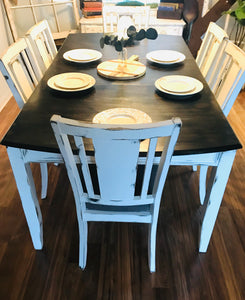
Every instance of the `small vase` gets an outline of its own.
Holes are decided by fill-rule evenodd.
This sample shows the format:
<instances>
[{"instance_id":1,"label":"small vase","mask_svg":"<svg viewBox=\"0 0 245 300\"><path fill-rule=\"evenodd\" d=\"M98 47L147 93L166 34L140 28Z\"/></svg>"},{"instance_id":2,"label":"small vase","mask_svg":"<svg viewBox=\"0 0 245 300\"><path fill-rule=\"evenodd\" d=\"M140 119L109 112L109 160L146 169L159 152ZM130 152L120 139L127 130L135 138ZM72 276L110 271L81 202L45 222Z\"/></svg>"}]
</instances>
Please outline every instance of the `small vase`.
<instances>
[{"instance_id":1,"label":"small vase","mask_svg":"<svg viewBox=\"0 0 245 300\"><path fill-rule=\"evenodd\" d=\"M120 67L126 67L127 63L127 49L125 48L123 48L122 51L119 52L119 61L120 61L119 63Z\"/></svg>"}]
</instances>

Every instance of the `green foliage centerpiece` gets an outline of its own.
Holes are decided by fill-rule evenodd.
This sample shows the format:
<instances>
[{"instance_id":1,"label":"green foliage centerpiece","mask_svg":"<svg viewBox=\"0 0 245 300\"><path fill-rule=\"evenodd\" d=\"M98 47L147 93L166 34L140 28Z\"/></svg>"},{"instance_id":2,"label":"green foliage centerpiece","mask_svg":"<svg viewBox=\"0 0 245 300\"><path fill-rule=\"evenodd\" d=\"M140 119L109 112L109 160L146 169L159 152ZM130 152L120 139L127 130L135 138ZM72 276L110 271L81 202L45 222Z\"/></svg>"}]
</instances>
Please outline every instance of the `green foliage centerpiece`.
<instances>
[{"instance_id":1,"label":"green foliage centerpiece","mask_svg":"<svg viewBox=\"0 0 245 300\"><path fill-rule=\"evenodd\" d=\"M134 44L134 41L139 41L145 39L145 38L155 40L158 36L158 35L157 31L153 28L149 28L146 30L142 29L141 28L139 32L137 32L135 26L131 25L127 30L127 38L121 37L119 40L118 35L108 34L110 35L104 35L100 40L100 44L101 48L104 48L104 45L112 45L114 46L116 51L120 52L125 47L130 46Z\"/></svg>"},{"instance_id":2,"label":"green foliage centerpiece","mask_svg":"<svg viewBox=\"0 0 245 300\"><path fill-rule=\"evenodd\" d=\"M141 29L137 32L136 28L132 24L127 30L127 37L119 37L118 35L110 34L104 35L100 40L100 47L104 49L104 45L110 45L114 46L115 50L120 54L121 59L124 63L127 59L127 54L126 47L134 45L135 40L136 41L140 41L146 38L154 40L158 37L158 35L157 31L153 28L148 28L147 30Z\"/></svg>"}]
</instances>

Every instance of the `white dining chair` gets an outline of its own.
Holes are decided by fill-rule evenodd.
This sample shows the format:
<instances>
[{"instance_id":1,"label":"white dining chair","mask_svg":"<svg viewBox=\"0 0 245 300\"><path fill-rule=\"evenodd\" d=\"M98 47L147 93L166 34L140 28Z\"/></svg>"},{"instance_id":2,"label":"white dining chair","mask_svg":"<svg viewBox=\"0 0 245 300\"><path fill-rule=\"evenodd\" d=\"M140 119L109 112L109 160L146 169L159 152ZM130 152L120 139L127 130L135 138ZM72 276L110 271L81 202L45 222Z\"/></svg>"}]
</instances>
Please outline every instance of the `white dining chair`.
<instances>
[{"instance_id":1,"label":"white dining chair","mask_svg":"<svg viewBox=\"0 0 245 300\"><path fill-rule=\"evenodd\" d=\"M142 6L134 8L135 10L132 15L132 18L135 26L138 32L141 29L145 29L145 30L149 27L150 11L150 6Z\"/></svg>"},{"instance_id":2,"label":"white dining chair","mask_svg":"<svg viewBox=\"0 0 245 300\"><path fill-rule=\"evenodd\" d=\"M210 22L201 44L200 48L197 53L196 62L202 74L205 78L206 79L207 74L213 67L213 62L217 54L221 52L221 48L222 48L221 44L223 40L228 38L228 36L226 32L214 22ZM193 171L197 171L197 167L195 164L193 167Z\"/></svg>"},{"instance_id":3,"label":"white dining chair","mask_svg":"<svg viewBox=\"0 0 245 300\"><path fill-rule=\"evenodd\" d=\"M34 52L39 65L43 73L44 74L47 69L50 65L57 53L57 49L47 20L43 20L35 25L29 29L25 36L28 40Z\"/></svg>"},{"instance_id":4,"label":"white dining chair","mask_svg":"<svg viewBox=\"0 0 245 300\"><path fill-rule=\"evenodd\" d=\"M65 163L75 199L79 230L79 265L83 270L86 266L87 250L87 221L133 222L144 223L149 223L148 250L150 271L155 273L155 259L157 223L161 198L170 162L181 126L181 121L178 117L171 120L148 124L118 125L89 124L64 118L54 114L51 119L51 124L58 144ZM159 163L154 160L156 146L160 137L165 137L163 149ZM94 151L94 156L86 155L84 140L88 138L92 140ZM139 157L140 145L149 139L148 153L145 158ZM140 183L138 183L140 164L144 164L144 168ZM78 151L79 161L75 158L74 153L75 147ZM94 164L95 175L91 175L91 168ZM75 146L70 143L70 138L74 138ZM154 176L152 189L149 182ZM153 177L154 166L158 168ZM84 182L83 184L80 175L82 175Z\"/></svg>"},{"instance_id":5,"label":"white dining chair","mask_svg":"<svg viewBox=\"0 0 245 300\"><path fill-rule=\"evenodd\" d=\"M119 18L118 12L117 11L114 7L114 6L103 5L102 10L103 28L103 32L106 33L112 33L117 32L117 26Z\"/></svg>"},{"instance_id":6,"label":"white dining chair","mask_svg":"<svg viewBox=\"0 0 245 300\"><path fill-rule=\"evenodd\" d=\"M2 56L0 60L0 69L19 107L22 109L24 105L34 90L36 86L42 77L42 73L38 65L31 47L26 39L21 38L9 47L6 51ZM47 194L48 174L47 163L40 163L41 173L42 186L41 191L41 198L45 198Z\"/></svg>"},{"instance_id":7,"label":"white dining chair","mask_svg":"<svg viewBox=\"0 0 245 300\"><path fill-rule=\"evenodd\" d=\"M149 25L150 10L150 6L139 6L135 7L131 6L112 6L104 5L102 11L103 21L103 25L104 33L111 32L115 32L125 36L125 32L130 25L135 25L137 32L141 29L147 29Z\"/></svg>"},{"instance_id":8,"label":"white dining chair","mask_svg":"<svg viewBox=\"0 0 245 300\"><path fill-rule=\"evenodd\" d=\"M228 36L226 32L214 22L210 22L209 25L202 42L196 58L197 65L198 65L204 77L206 77L207 73L211 67L212 70L213 64L213 60L215 59L216 55L219 50L220 45L224 38L227 38Z\"/></svg>"},{"instance_id":9,"label":"white dining chair","mask_svg":"<svg viewBox=\"0 0 245 300\"><path fill-rule=\"evenodd\" d=\"M207 74L207 81L217 100L225 116L227 117L239 93L244 85L245 81L245 53L243 50L227 39L224 39L221 44L220 50L217 54L213 62L213 66ZM208 167L204 165L200 166L199 186L200 200L202 204L204 202L206 187L206 179Z\"/></svg>"},{"instance_id":10,"label":"white dining chair","mask_svg":"<svg viewBox=\"0 0 245 300\"><path fill-rule=\"evenodd\" d=\"M32 49L28 43L23 37L8 47L8 48L2 56L1 59L1 70L14 96L20 108L22 108L30 96L36 86L42 77L42 73L36 60L35 55Z\"/></svg>"}]
</instances>

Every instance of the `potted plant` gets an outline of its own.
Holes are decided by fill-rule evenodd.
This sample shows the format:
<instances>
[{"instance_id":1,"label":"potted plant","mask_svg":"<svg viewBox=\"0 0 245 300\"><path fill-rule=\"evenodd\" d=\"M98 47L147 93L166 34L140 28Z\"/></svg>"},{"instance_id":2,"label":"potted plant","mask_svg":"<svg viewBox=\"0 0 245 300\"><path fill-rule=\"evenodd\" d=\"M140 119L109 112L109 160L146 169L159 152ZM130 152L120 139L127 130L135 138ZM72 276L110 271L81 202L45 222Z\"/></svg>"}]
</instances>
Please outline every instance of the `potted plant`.
<instances>
[{"instance_id":1,"label":"potted plant","mask_svg":"<svg viewBox=\"0 0 245 300\"><path fill-rule=\"evenodd\" d=\"M245 37L245 0L237 0L234 7L236 8L232 9L231 9L225 12L224 13L224 14L228 14L232 17L235 18L235 22L230 34L230 36L232 35L235 30L235 32L234 43L240 47Z\"/></svg>"}]
</instances>

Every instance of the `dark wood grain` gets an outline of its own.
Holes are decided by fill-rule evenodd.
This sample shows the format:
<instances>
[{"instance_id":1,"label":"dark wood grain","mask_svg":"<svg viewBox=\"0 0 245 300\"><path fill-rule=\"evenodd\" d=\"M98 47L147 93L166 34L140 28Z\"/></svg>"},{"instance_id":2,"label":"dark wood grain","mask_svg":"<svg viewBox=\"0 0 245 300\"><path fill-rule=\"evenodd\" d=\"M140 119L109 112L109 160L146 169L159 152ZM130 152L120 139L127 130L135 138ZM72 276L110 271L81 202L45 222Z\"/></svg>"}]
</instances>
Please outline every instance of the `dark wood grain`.
<instances>
[{"instance_id":1,"label":"dark wood grain","mask_svg":"<svg viewBox=\"0 0 245 300\"><path fill-rule=\"evenodd\" d=\"M207 253L203 254L198 253L197 211L199 206L198 195L198 173L192 171L192 167L171 167L167 179L162 199L158 225L156 261L157 273L149 274L147 254L147 224L89 223L88 248L88 259L86 268L83 272L78 266L78 230L73 196L64 166L49 165L48 197L44 200L39 200L43 216L44 236L44 248L41 252L34 250L5 147L0 145L0 295L0 299L17 300L75 300L79 299L154 300L164 299L171 300L245 300L245 279L244 275L245 255L245 170L244 166L245 156L244 148L238 151L236 156ZM245 91L239 96L230 113L228 119L243 145L245 142L244 120L245 116ZM38 164L33 164L32 167L38 195L40 195L40 175ZM7 117L1 127L8 128L18 113L18 108L14 114L5 112Z\"/></svg>"},{"instance_id":2,"label":"dark wood grain","mask_svg":"<svg viewBox=\"0 0 245 300\"><path fill-rule=\"evenodd\" d=\"M182 38L178 36L172 36L160 35L157 40L144 40L133 46L128 48L128 56L135 54L139 55L140 61L147 66L146 74L140 78L128 81L118 81L105 79L97 74L96 66L99 62L84 65L67 62L62 57L65 51L76 48L93 48L103 52L103 61L116 58L118 54L111 46L106 46L100 50L99 43L100 34L71 34L64 43L53 63L21 112L19 116L1 143L4 145L44 151L59 152L49 121L52 114L60 114L65 117L91 122L95 114L106 109L118 107L129 107L139 109L148 113L154 122L169 119L173 117L180 117L183 123L180 135L175 150L174 155L203 153L241 148L241 146L200 72L193 57ZM155 80L165 75L177 75L175 74L191 76L203 82L204 88L200 94L184 100L170 99L164 95L157 92L154 86ZM65 93L55 92L47 86L47 81L51 76L64 72L75 72L75 71L87 73L93 76L96 80L96 86L86 93ZM145 56L147 52L159 49L170 49L180 51L186 55L186 59L183 64L170 68L156 66L147 62ZM89 151L89 145L86 146Z\"/></svg>"}]
</instances>

